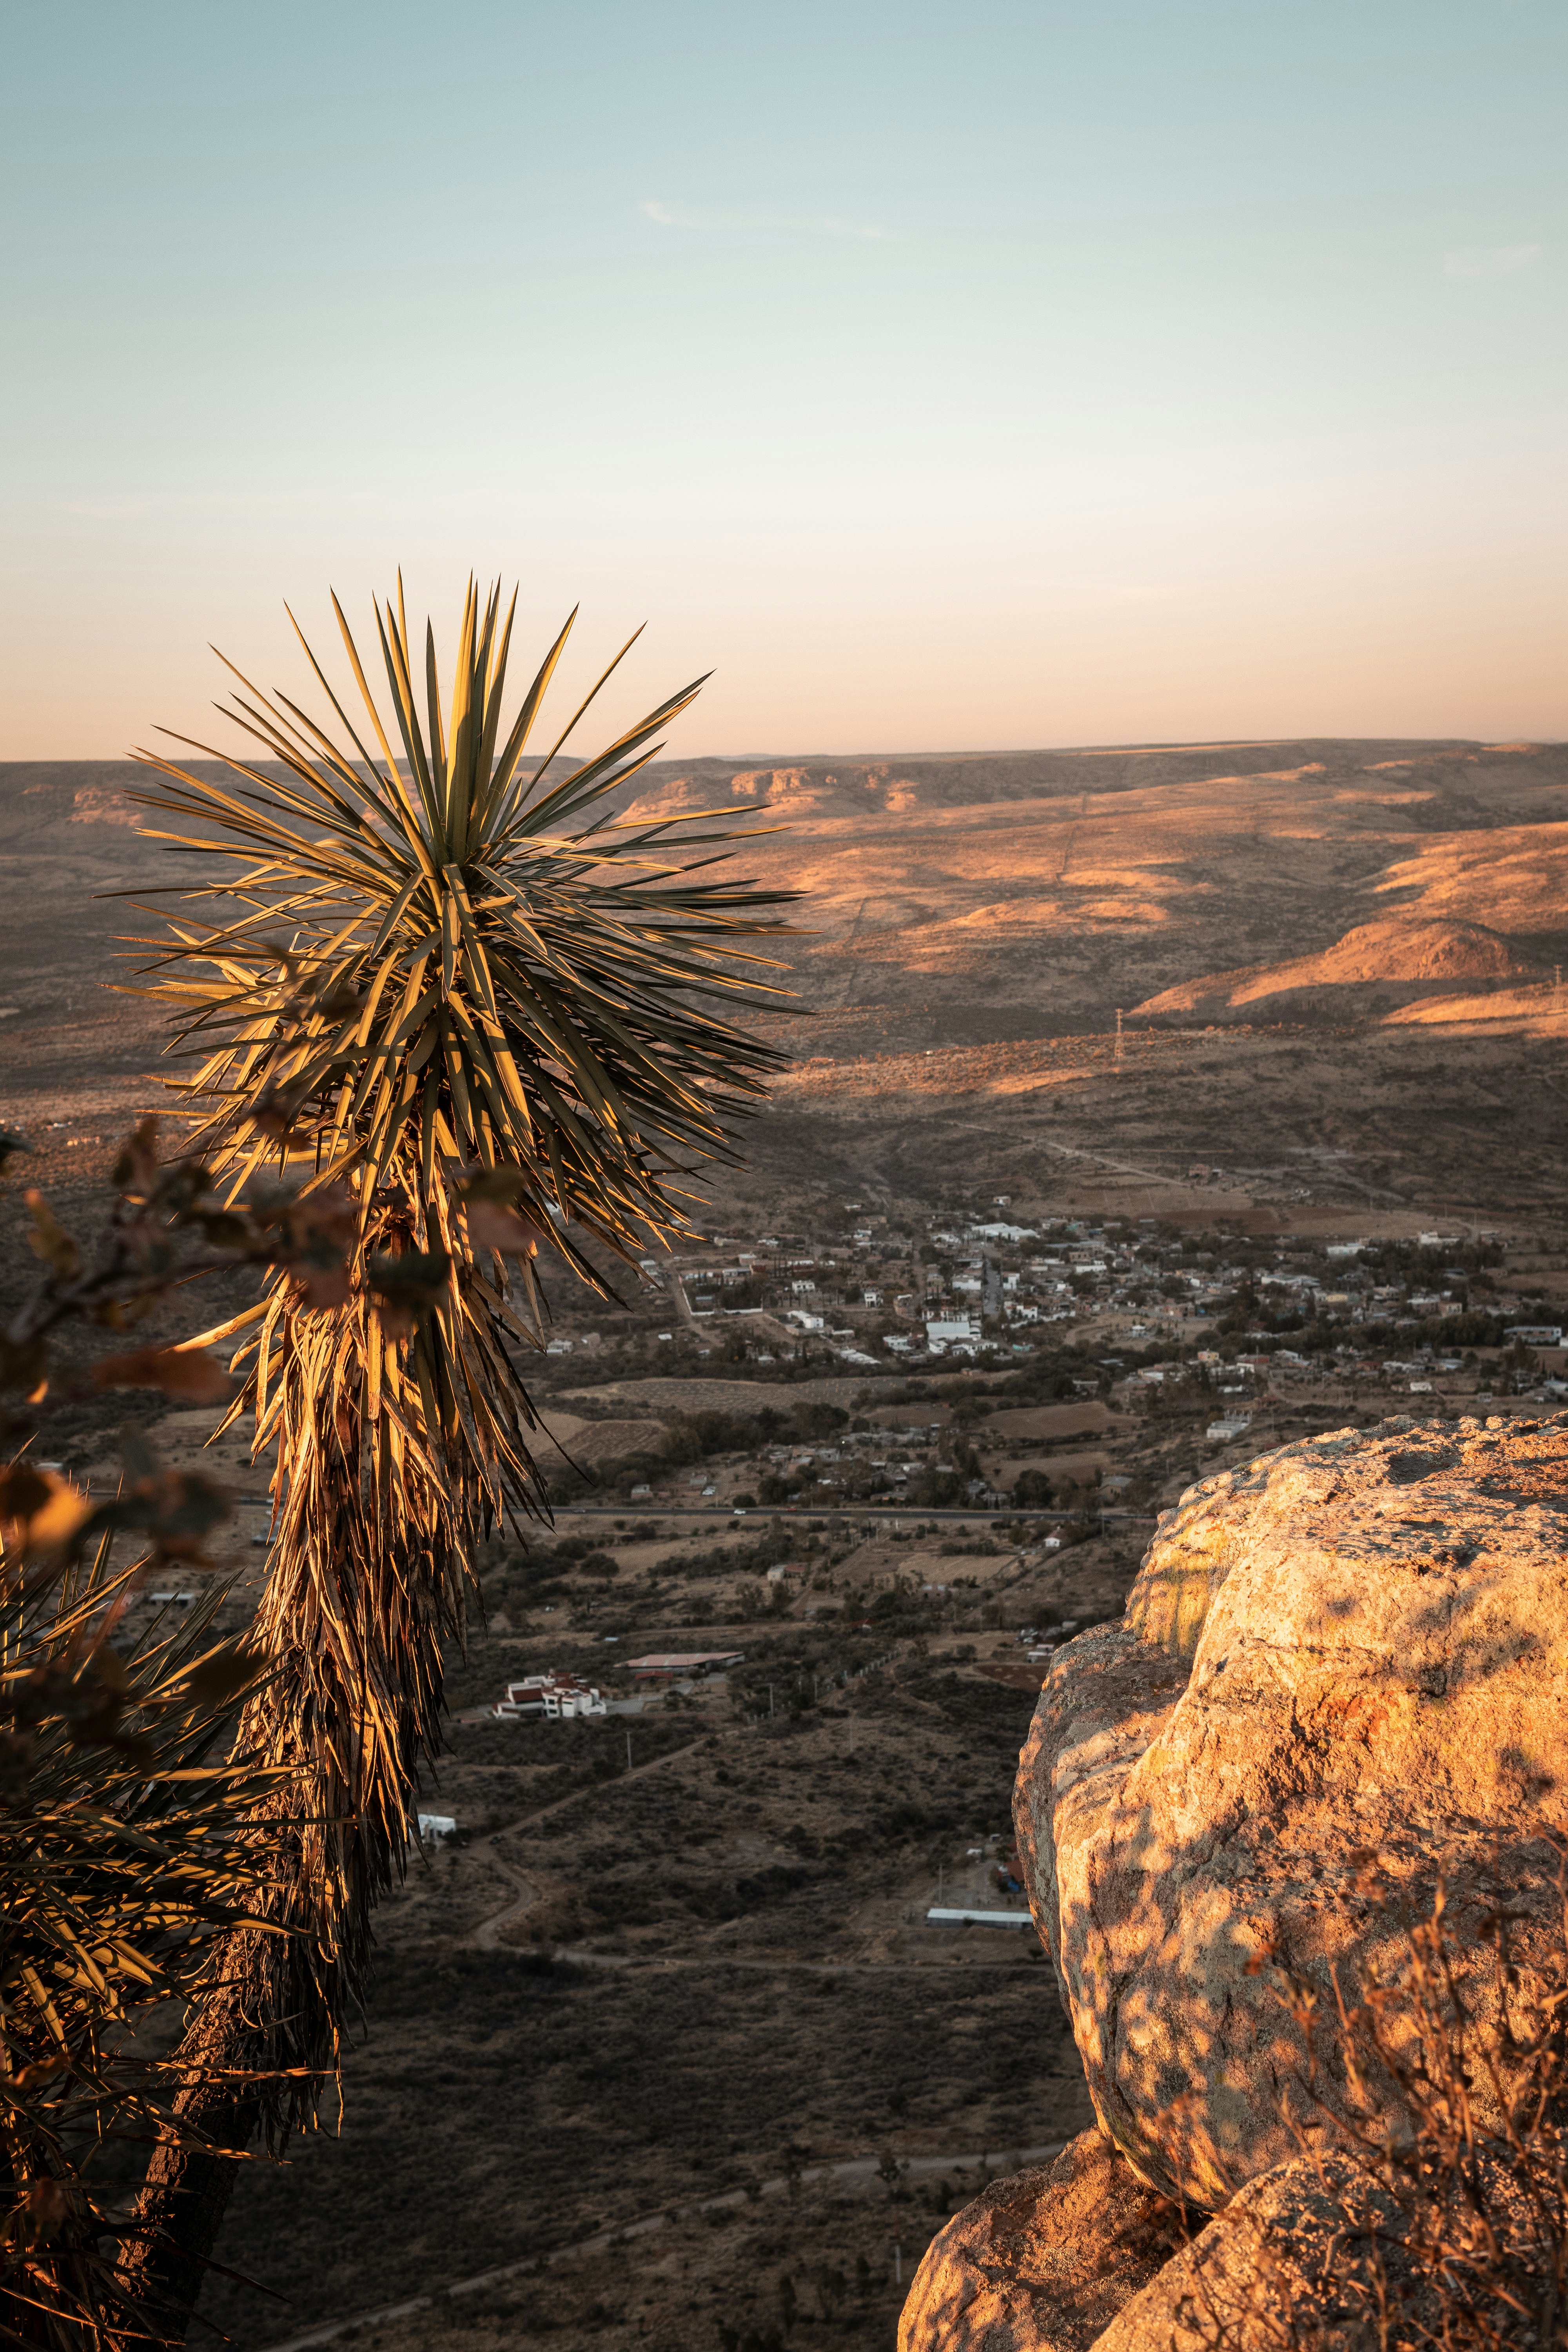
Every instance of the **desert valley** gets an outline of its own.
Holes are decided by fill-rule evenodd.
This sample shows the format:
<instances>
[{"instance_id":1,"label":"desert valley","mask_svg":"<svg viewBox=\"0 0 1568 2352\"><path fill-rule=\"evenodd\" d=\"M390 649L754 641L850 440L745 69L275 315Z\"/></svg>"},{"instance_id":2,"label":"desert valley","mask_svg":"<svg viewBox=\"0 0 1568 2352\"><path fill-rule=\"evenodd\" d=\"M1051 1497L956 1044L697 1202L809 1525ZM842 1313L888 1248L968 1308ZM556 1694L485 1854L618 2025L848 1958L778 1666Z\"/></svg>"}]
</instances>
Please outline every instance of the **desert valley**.
<instances>
[{"instance_id":1,"label":"desert valley","mask_svg":"<svg viewBox=\"0 0 1568 2352\"><path fill-rule=\"evenodd\" d=\"M1065 1641L1115 1622L1160 1515L1194 1484L1289 1440L1345 1428L1542 1422L1568 1393L1568 1228L1562 1179L1568 1125L1568 751L1551 745L1325 740L921 757L661 761L640 779L624 821L656 826L727 806L757 813L737 869L801 894L762 1026L792 1057L730 1168L705 1181L689 1244L593 1291L545 1270L550 1343L527 1367L555 1524L479 1558L469 1634L449 1661L450 1740L405 1885L380 1914L375 1990L344 2066L342 2121L244 2172L201 2310L245 2352L350 2338L382 2352L495 2345L746 2352L793 2343L890 2347L913 2265L980 2181L1061 2147L1091 2118L1084 2070L1028 1915L1009 1798L1044 1675ZM29 1139L26 1171L68 1223L157 1090L163 1031L141 998L111 992L174 859L144 834L130 763L9 763L0 770L8 941L0 1017L0 1118ZM247 1619L268 1557L265 1475L235 1435L216 1457L237 1501L213 1573L233 1580L226 1622ZM112 1485L123 1401L68 1406L48 1432L58 1460L97 1491ZM215 1415L153 1405L142 1418L166 1462L202 1456ZM158 1310L168 1337L195 1327L183 1303ZM16 1184L5 1265L20 1264Z\"/></svg>"}]
</instances>

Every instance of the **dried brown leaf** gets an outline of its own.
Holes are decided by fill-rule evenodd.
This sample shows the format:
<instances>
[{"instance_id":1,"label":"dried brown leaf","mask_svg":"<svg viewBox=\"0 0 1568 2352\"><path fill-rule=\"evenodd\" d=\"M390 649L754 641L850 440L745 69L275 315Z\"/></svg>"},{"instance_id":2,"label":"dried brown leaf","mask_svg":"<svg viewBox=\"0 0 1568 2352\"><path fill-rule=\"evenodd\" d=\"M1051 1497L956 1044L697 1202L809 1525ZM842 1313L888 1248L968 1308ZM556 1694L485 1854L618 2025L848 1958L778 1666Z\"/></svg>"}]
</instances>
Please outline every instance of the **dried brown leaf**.
<instances>
[{"instance_id":1,"label":"dried brown leaf","mask_svg":"<svg viewBox=\"0 0 1568 2352\"><path fill-rule=\"evenodd\" d=\"M121 1192L139 1197L148 1197L156 1189L159 1169L157 1150L158 1122L156 1117L149 1116L142 1120L122 1146L112 1171L112 1181Z\"/></svg>"},{"instance_id":2,"label":"dried brown leaf","mask_svg":"<svg viewBox=\"0 0 1568 2352\"><path fill-rule=\"evenodd\" d=\"M352 1287L346 1265L341 1262L328 1265L302 1265L297 1268L301 1303L310 1309L342 1306L352 1297Z\"/></svg>"},{"instance_id":3,"label":"dried brown leaf","mask_svg":"<svg viewBox=\"0 0 1568 2352\"><path fill-rule=\"evenodd\" d=\"M179 1688L179 1704L205 1711L220 1711L250 1690L263 1668L263 1662L244 1645L237 1643L214 1654L195 1665Z\"/></svg>"},{"instance_id":4,"label":"dried brown leaf","mask_svg":"<svg viewBox=\"0 0 1568 2352\"><path fill-rule=\"evenodd\" d=\"M25 1525L24 1553L29 1556L56 1552L68 1547L91 1516L92 1507L87 1497L67 1479L58 1474L23 1463L11 1465L0 1476L0 1516Z\"/></svg>"}]
</instances>

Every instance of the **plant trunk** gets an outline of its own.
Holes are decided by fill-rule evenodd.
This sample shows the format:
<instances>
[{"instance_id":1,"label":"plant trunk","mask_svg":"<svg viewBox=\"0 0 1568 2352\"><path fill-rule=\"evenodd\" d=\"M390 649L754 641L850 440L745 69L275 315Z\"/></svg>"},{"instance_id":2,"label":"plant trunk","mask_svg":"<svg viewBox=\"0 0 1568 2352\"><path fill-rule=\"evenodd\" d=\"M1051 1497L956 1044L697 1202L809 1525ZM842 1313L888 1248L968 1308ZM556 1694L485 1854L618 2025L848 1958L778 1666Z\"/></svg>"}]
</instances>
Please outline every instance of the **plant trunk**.
<instances>
[{"instance_id":1,"label":"plant trunk","mask_svg":"<svg viewBox=\"0 0 1568 2352\"><path fill-rule=\"evenodd\" d=\"M236 1744L285 1776L254 1817L277 1866L261 1914L268 1926L231 1930L174 2059L189 2144L157 2150L137 2204L138 2236L121 2268L155 2284L182 2309L178 2343L210 2259L244 2147L260 2126L271 2153L312 2119L322 2085L337 2074L343 2025L364 2000L374 1907L404 1874L418 1759L439 1752L445 1640L463 1635L465 1579L477 1529L489 1523L489 1498L459 1452L456 1391L447 1381L451 1431L423 1425L420 1391L405 1381L395 1426L384 1386L396 1364L376 1318L361 1297L331 1313L303 1311L282 1292L259 1343L279 1433L275 1490L283 1494L266 1591L255 1620L254 1643L278 1669L243 1712ZM425 1231L382 1225L374 1239L423 1243Z\"/></svg>"},{"instance_id":2,"label":"plant trunk","mask_svg":"<svg viewBox=\"0 0 1568 2352\"><path fill-rule=\"evenodd\" d=\"M145 2233L125 2250L119 2274L121 2286L147 2315L159 2341L175 2347L184 2343L239 2171L240 2154L256 2129L259 2108L254 2095L232 2094L218 2096L200 2117L181 2115L215 2141L215 2146L164 2144L154 2154L135 2208L135 2227Z\"/></svg>"},{"instance_id":3,"label":"plant trunk","mask_svg":"<svg viewBox=\"0 0 1568 2352\"><path fill-rule=\"evenodd\" d=\"M153 2152L118 2267L120 2287L143 2315L154 2341L183 2345L246 2150L262 2116L259 2087L241 2078L254 2068L264 2040L253 2021L268 1995L267 1937L243 1928L226 1937L219 1982L187 2030L174 2062L185 2078L172 2108L178 2137L163 2142Z\"/></svg>"},{"instance_id":4,"label":"plant trunk","mask_svg":"<svg viewBox=\"0 0 1568 2352\"><path fill-rule=\"evenodd\" d=\"M343 2023L362 2004L369 1966L372 1910L403 1873L418 1757L438 1751L444 1638L462 1629L462 1559L443 1491L434 1491L423 1524L407 1509L401 1528L362 1491L359 1397L342 1376L300 1382L305 1393L289 1463L289 1494L254 1637L279 1669L243 1712L235 1744L284 1774L253 1818L276 1865L260 1913L268 1925L230 1930L171 2064L181 2084L174 2107L178 2137L153 2153L119 2271L127 2291L146 2294L149 2320L179 2344L208 2267L245 2147L261 2130L271 2154L312 2119L322 2085L337 2075ZM335 1318L318 1318L317 1349L342 1329Z\"/></svg>"}]
</instances>

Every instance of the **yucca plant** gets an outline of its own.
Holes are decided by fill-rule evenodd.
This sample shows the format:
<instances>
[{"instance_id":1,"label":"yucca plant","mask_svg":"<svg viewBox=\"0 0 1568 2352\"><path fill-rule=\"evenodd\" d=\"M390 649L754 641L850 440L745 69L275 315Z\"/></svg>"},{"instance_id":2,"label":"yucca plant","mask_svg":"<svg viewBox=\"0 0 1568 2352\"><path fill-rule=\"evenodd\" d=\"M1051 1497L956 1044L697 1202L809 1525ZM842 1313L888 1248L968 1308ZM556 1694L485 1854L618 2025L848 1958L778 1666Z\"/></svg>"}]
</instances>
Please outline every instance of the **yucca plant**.
<instances>
[{"instance_id":1,"label":"yucca plant","mask_svg":"<svg viewBox=\"0 0 1568 2352\"><path fill-rule=\"evenodd\" d=\"M587 1284L688 1228L691 1178L737 1156L734 1120L760 1101L779 1053L737 1018L773 993L774 966L752 942L784 927L770 908L787 895L716 875L725 828L626 821L616 801L702 681L676 694L595 756L556 776L557 756L628 647L624 647L536 763L524 757L573 622L569 619L508 721L503 697L514 609L468 585L446 705L428 622L421 662L409 636L401 582L375 619L388 723L335 595L333 608L362 710L352 718L300 634L324 707L320 717L242 677L225 711L250 740L243 754L174 738L225 764L222 782L144 752L163 781L139 797L180 824L156 835L180 850L237 862L195 884L141 980L174 1012L194 1147L237 1195L262 1175L292 1188L297 1264L271 1276L262 1299L203 1340L237 1338L242 1383L222 1427L253 1412L255 1453L272 1455L275 1540L257 1639L279 1671L245 1718L245 1741L292 1769L287 1938L248 1946L203 2028L203 2059L292 2072L288 2094L264 2093L272 2137L306 2115L364 1980L371 1908L403 1865L416 1759L438 1748L442 1644L463 1626L464 1578L481 1535L548 1511L528 1439L534 1417L512 1351L542 1344L545 1309L533 1263L542 1245ZM149 2179L143 2218L203 2254L223 2195L182 2160Z\"/></svg>"}]
</instances>

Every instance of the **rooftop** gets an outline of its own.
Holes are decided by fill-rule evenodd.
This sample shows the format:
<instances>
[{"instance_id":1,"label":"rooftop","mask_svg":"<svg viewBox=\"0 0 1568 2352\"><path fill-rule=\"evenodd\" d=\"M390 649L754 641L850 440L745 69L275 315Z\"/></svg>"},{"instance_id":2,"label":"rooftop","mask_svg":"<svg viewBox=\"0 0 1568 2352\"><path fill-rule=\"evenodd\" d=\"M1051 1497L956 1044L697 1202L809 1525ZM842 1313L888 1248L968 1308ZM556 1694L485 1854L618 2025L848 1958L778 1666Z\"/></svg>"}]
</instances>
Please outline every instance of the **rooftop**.
<instances>
[{"instance_id":1,"label":"rooftop","mask_svg":"<svg viewBox=\"0 0 1568 2352\"><path fill-rule=\"evenodd\" d=\"M743 1662L744 1653L661 1653L644 1655L628 1662L634 1671L689 1672L715 1666L734 1664Z\"/></svg>"}]
</instances>

